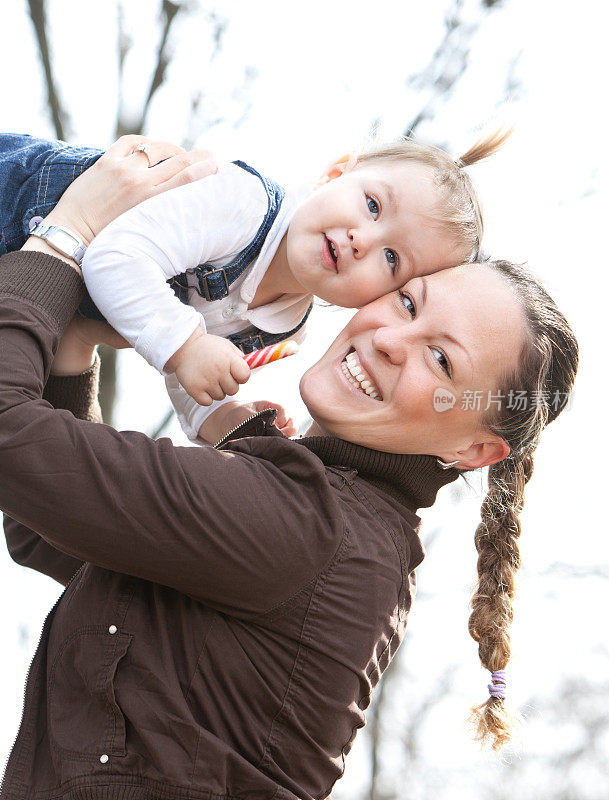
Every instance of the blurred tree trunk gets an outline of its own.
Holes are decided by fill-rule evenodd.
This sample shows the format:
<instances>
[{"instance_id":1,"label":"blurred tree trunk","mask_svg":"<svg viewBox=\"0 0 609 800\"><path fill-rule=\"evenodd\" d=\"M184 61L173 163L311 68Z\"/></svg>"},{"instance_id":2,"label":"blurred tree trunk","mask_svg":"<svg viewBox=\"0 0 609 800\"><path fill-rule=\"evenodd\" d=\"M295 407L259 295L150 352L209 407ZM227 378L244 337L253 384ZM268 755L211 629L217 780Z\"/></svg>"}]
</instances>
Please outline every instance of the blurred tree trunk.
<instances>
[{"instance_id":1,"label":"blurred tree trunk","mask_svg":"<svg viewBox=\"0 0 609 800\"><path fill-rule=\"evenodd\" d=\"M29 11L35 32L39 53L43 67L47 92L47 103L56 133L57 139L65 139L69 130L69 118L61 103L57 88L57 83L54 76L47 35L46 0L28 0Z\"/></svg>"},{"instance_id":2,"label":"blurred tree trunk","mask_svg":"<svg viewBox=\"0 0 609 800\"><path fill-rule=\"evenodd\" d=\"M151 69L149 85L140 109L135 115L124 108L124 67L133 43L132 39L126 29L124 2L117 0L117 46L116 50L118 83L117 90L117 107L114 134L115 138L128 134L143 134L146 129L149 110L156 95L166 81L168 69L171 62L170 38L177 16L196 10L196 3L161 0L159 11L159 36L155 60ZM68 138L73 127L68 113L62 104L58 87L59 83L53 69L53 61L48 35L46 0L28 0L29 13L34 28L38 50L43 69L49 114L53 122L56 138L63 139ZM117 387L117 351L107 347L100 347L101 369L99 398L104 420L109 424L113 425ZM203 91L197 86L191 100L191 112L183 142L184 146L190 146L203 129L224 120L224 115L215 113L212 119L202 109ZM221 49L228 21L212 9L203 13L211 33L211 48L209 59L210 64ZM173 413L171 408L151 434L156 438L171 420ZM249 89L249 84L255 75L255 70L245 67L243 90ZM249 107L246 102L245 116Z\"/></svg>"},{"instance_id":3,"label":"blurred tree trunk","mask_svg":"<svg viewBox=\"0 0 609 800\"><path fill-rule=\"evenodd\" d=\"M130 121L126 119L122 103L123 91L124 63L132 42L125 32L123 6L119 2L118 11L118 45L117 49L119 85L118 96L119 100L115 130L115 139L128 133L141 134L144 130L150 105L157 91L164 83L167 69L170 59L167 53L167 43L172 25L183 6L168 0L163 0L161 11L161 33L156 55L156 60L147 94L142 107L137 117ZM47 95L47 102L57 138L65 139L70 128L68 115L61 103L57 87L47 35L46 0L28 0L30 17L35 30L39 54L43 66ZM117 351L110 347L100 346L99 351L101 362L99 400L104 421L113 425L116 398L117 362Z\"/></svg>"}]
</instances>

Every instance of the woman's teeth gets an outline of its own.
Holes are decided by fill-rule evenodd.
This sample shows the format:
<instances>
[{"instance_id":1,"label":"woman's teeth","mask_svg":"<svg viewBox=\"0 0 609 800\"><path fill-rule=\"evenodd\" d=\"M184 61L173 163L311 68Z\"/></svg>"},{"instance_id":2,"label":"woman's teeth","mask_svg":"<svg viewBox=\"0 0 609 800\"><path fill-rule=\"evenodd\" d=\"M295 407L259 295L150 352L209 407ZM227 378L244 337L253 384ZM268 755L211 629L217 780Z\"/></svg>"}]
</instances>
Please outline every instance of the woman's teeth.
<instances>
[{"instance_id":1,"label":"woman's teeth","mask_svg":"<svg viewBox=\"0 0 609 800\"><path fill-rule=\"evenodd\" d=\"M345 376L353 386L372 398L380 401L382 398L378 389L373 383L370 378L360 364L356 352L351 352L346 356L341 365L342 370Z\"/></svg>"},{"instance_id":2,"label":"woman's teeth","mask_svg":"<svg viewBox=\"0 0 609 800\"><path fill-rule=\"evenodd\" d=\"M328 246L330 254L335 264L336 262L337 264L337 253L334 245L332 241L328 239Z\"/></svg>"}]
</instances>

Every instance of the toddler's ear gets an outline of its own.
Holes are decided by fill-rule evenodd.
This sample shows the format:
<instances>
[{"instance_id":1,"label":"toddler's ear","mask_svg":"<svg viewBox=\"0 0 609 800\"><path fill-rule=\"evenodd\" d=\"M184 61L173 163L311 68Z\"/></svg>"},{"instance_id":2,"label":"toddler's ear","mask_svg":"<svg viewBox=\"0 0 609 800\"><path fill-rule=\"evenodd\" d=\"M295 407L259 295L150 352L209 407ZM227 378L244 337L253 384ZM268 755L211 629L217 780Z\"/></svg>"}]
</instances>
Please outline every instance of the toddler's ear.
<instances>
[{"instance_id":1,"label":"toddler's ear","mask_svg":"<svg viewBox=\"0 0 609 800\"><path fill-rule=\"evenodd\" d=\"M343 156L339 159L331 163L324 171L318 182L320 184L324 184L332 180L353 169L357 163L357 155L354 153L350 153Z\"/></svg>"}]
</instances>

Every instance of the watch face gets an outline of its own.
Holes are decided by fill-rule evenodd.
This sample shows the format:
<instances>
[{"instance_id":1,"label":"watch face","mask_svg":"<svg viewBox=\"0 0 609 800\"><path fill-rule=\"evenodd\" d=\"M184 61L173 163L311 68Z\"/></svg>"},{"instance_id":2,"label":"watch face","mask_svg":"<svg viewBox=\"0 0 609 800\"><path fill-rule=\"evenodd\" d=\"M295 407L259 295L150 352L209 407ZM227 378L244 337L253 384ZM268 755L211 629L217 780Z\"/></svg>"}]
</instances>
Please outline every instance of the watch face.
<instances>
[{"instance_id":1,"label":"watch face","mask_svg":"<svg viewBox=\"0 0 609 800\"><path fill-rule=\"evenodd\" d=\"M57 228L50 233L49 238L49 242L56 246L59 249L68 253L72 252L79 243L70 234L63 230Z\"/></svg>"}]
</instances>

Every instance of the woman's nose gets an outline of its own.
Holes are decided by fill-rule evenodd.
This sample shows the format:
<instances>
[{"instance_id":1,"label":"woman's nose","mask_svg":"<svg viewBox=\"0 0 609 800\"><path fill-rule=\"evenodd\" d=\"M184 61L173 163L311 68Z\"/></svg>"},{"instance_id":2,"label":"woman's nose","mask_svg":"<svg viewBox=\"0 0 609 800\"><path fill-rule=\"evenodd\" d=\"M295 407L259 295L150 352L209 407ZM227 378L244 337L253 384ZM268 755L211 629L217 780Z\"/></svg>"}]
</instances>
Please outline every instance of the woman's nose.
<instances>
[{"instance_id":1,"label":"woman's nose","mask_svg":"<svg viewBox=\"0 0 609 800\"><path fill-rule=\"evenodd\" d=\"M380 354L388 359L392 364L397 365L403 364L406 358L407 348L407 333L404 326L394 325L376 328L373 338L373 344L375 348Z\"/></svg>"}]
</instances>

